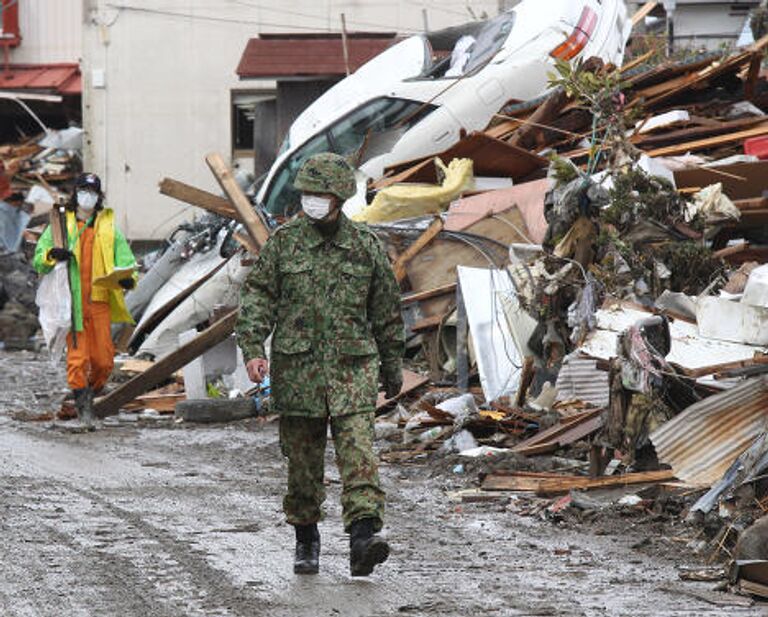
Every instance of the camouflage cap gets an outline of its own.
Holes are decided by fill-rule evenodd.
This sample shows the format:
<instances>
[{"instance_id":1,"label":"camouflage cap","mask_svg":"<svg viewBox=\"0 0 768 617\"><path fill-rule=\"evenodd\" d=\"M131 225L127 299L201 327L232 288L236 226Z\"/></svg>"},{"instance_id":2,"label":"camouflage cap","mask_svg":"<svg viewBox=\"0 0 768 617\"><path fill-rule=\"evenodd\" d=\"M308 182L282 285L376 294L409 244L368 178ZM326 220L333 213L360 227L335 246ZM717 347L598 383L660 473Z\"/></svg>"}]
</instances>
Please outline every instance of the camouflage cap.
<instances>
[{"instance_id":1,"label":"camouflage cap","mask_svg":"<svg viewBox=\"0 0 768 617\"><path fill-rule=\"evenodd\" d=\"M316 193L329 193L335 195L342 200L347 200L356 193L356 184L353 168L343 156L327 152L310 156L303 164L296 176L293 186L300 191Z\"/></svg>"}]
</instances>

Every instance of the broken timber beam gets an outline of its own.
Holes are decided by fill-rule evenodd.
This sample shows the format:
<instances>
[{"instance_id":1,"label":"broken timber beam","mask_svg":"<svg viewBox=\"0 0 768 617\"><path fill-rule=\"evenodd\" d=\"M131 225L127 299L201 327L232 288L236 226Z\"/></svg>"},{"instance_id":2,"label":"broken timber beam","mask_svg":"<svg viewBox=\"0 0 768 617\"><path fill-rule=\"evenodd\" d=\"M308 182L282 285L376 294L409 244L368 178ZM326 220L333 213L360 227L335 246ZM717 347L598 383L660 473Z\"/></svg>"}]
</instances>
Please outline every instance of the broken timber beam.
<instances>
[{"instance_id":1,"label":"broken timber beam","mask_svg":"<svg viewBox=\"0 0 768 617\"><path fill-rule=\"evenodd\" d=\"M660 2L657 0L650 0L637 10L633 16L631 17L631 21L633 28L641 21L653 11Z\"/></svg>"},{"instance_id":2,"label":"broken timber beam","mask_svg":"<svg viewBox=\"0 0 768 617\"><path fill-rule=\"evenodd\" d=\"M164 178L159 184L159 192L164 195L195 206L224 217L242 222L242 219L227 199L171 178Z\"/></svg>"},{"instance_id":3,"label":"broken timber beam","mask_svg":"<svg viewBox=\"0 0 768 617\"><path fill-rule=\"evenodd\" d=\"M144 372L137 375L107 395L96 400L94 410L97 416L101 418L118 413L120 408L151 389L193 360L225 339L233 332L239 311L235 309L227 314L193 339L176 350L162 358Z\"/></svg>"},{"instance_id":4,"label":"broken timber beam","mask_svg":"<svg viewBox=\"0 0 768 617\"><path fill-rule=\"evenodd\" d=\"M230 168L220 154L215 152L208 154L205 158L206 162L243 222L249 234L259 248L263 247L269 237L269 231L265 223L257 213L235 179Z\"/></svg>"},{"instance_id":5,"label":"broken timber beam","mask_svg":"<svg viewBox=\"0 0 768 617\"><path fill-rule=\"evenodd\" d=\"M552 474L526 474L518 472L510 475L491 474L486 477L482 485L482 490L534 491L538 495L543 496L566 493L573 489L582 490L625 486L648 483L656 483L671 480L675 477L673 470L659 470L657 471L637 472L614 476L603 476L596 478L592 478L584 476L560 476L556 477Z\"/></svg>"},{"instance_id":6,"label":"broken timber beam","mask_svg":"<svg viewBox=\"0 0 768 617\"><path fill-rule=\"evenodd\" d=\"M750 129L727 134L700 140L676 144L671 146L654 149L646 152L649 157L670 156L684 154L689 151L697 151L712 147L740 142L747 138L768 134L768 122L759 126Z\"/></svg>"},{"instance_id":7,"label":"broken timber beam","mask_svg":"<svg viewBox=\"0 0 768 617\"><path fill-rule=\"evenodd\" d=\"M401 304L406 305L455 292L457 285L458 284L454 282L434 288L406 295L401 298Z\"/></svg>"},{"instance_id":8,"label":"broken timber beam","mask_svg":"<svg viewBox=\"0 0 768 617\"><path fill-rule=\"evenodd\" d=\"M393 265L395 276L398 283L402 282L406 276L406 267L409 262L438 235L443 228L443 222L440 217L436 217L426 230L417 238L415 242L404 251Z\"/></svg>"}]
</instances>

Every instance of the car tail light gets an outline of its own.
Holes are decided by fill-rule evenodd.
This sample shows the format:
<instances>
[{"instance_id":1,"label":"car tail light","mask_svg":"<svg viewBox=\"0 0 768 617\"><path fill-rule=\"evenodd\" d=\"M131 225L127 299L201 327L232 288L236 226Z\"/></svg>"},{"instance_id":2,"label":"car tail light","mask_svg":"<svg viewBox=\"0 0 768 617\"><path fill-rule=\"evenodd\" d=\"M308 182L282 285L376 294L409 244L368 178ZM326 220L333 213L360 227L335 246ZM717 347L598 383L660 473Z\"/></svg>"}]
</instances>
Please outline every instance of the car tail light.
<instances>
[{"instance_id":1,"label":"car tail light","mask_svg":"<svg viewBox=\"0 0 768 617\"><path fill-rule=\"evenodd\" d=\"M550 52L550 56L559 59L568 61L572 59L582 51L587 44L597 24L597 15L595 11L588 7L584 7L577 25L569 37L560 45Z\"/></svg>"}]
</instances>

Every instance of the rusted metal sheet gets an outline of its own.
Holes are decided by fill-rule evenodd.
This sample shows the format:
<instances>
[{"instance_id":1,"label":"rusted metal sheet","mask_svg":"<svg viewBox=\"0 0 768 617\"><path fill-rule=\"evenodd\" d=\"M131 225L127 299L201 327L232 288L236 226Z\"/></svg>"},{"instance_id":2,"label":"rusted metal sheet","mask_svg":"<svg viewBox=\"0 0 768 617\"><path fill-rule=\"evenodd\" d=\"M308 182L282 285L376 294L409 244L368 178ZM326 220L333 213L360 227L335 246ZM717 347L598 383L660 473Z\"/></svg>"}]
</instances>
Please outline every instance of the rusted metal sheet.
<instances>
[{"instance_id":1,"label":"rusted metal sheet","mask_svg":"<svg viewBox=\"0 0 768 617\"><path fill-rule=\"evenodd\" d=\"M762 376L745 382L734 388L710 397L693 405L652 433L650 438L655 447L660 461L670 465L679 479L696 486L710 486L719 479L738 456L743 453L766 428L768 413L768 376Z\"/></svg>"}]
</instances>

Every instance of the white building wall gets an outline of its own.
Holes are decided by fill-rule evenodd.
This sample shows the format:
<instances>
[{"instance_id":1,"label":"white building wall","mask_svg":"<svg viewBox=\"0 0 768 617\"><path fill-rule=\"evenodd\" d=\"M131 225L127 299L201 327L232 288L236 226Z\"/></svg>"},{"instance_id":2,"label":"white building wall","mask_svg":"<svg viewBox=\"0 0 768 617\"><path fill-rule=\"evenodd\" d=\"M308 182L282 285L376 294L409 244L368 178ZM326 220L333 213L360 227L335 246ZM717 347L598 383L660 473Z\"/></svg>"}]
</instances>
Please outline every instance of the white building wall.
<instances>
[{"instance_id":1,"label":"white building wall","mask_svg":"<svg viewBox=\"0 0 768 617\"><path fill-rule=\"evenodd\" d=\"M22 38L22 43L11 51L11 62L21 64L34 64L68 62L78 62L82 53L82 32L83 0L19 0L19 26Z\"/></svg>"},{"instance_id":2,"label":"white building wall","mask_svg":"<svg viewBox=\"0 0 768 617\"><path fill-rule=\"evenodd\" d=\"M89 0L92 10L87 11L84 33L83 77L83 118L86 135L85 168L102 175L109 205L116 210L121 227L130 239L156 239L164 237L177 225L199 211L159 194L157 184L165 175L216 193L219 189L204 161L205 154L215 150L229 157L231 150L231 91L264 86L239 81L234 72L248 40L262 32L339 31L341 12L345 12L348 30L420 32L423 22L422 8L426 8L429 28L440 28L472 19L466 4L472 7L477 17L497 14L498 1L433 0L420 2L415 0L300 1L288 3L272 0L165 0L161 3L148 0ZM103 88L96 81L103 76Z\"/></svg>"}]
</instances>

